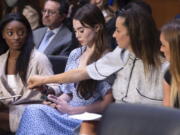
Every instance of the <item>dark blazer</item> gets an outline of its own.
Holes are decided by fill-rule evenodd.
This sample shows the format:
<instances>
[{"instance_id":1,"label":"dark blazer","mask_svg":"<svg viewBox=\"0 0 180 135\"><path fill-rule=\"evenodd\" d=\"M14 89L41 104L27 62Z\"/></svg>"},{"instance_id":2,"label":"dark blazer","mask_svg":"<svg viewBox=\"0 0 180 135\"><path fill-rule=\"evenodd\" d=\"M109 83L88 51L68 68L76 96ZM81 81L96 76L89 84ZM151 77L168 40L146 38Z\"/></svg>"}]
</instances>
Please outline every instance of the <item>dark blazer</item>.
<instances>
[{"instance_id":1,"label":"dark blazer","mask_svg":"<svg viewBox=\"0 0 180 135\"><path fill-rule=\"evenodd\" d=\"M47 55L57 55L68 56L72 49L73 50L75 47L75 45L73 45L72 40L72 32L64 25L62 25L58 32L53 39L49 44L47 48L45 49L44 53ZM37 30L33 31L34 40L36 47L36 48L40 48L39 47L47 30L47 27L42 27L44 28L35 29Z\"/></svg>"}]
</instances>

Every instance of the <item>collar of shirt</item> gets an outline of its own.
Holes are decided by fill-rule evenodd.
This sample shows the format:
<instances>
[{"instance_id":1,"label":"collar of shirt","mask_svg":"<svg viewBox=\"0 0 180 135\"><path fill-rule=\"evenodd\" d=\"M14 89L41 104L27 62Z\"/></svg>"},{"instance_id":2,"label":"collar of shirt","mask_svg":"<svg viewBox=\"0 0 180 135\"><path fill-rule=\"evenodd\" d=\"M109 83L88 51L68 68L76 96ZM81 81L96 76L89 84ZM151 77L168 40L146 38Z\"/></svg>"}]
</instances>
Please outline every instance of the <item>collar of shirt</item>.
<instances>
[{"instance_id":1,"label":"collar of shirt","mask_svg":"<svg viewBox=\"0 0 180 135\"><path fill-rule=\"evenodd\" d=\"M55 34L53 36L57 34L60 29L62 28L62 23L60 26L52 30L51 31ZM50 31L49 27L47 30L48 31Z\"/></svg>"}]
</instances>

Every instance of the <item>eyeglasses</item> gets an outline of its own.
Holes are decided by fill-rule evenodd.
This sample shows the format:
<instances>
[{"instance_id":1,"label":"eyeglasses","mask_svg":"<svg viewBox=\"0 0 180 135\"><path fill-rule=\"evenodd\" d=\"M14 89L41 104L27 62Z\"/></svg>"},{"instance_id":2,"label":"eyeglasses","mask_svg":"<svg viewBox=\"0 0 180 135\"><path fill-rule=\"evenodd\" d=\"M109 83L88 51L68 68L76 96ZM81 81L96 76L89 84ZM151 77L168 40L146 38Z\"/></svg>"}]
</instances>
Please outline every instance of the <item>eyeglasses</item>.
<instances>
[{"instance_id":1,"label":"eyeglasses","mask_svg":"<svg viewBox=\"0 0 180 135\"><path fill-rule=\"evenodd\" d=\"M56 11L43 9L42 12L43 15L47 13L49 16L52 16L56 14L58 12Z\"/></svg>"}]
</instances>

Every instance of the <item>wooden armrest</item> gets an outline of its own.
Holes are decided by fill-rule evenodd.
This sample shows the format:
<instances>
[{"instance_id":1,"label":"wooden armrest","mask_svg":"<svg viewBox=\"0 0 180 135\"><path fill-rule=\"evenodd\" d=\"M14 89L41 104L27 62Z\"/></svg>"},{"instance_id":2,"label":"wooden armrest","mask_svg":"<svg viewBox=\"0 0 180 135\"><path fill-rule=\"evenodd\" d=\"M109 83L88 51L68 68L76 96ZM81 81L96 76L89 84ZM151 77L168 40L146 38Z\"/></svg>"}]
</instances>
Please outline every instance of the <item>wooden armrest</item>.
<instances>
[{"instance_id":1,"label":"wooden armrest","mask_svg":"<svg viewBox=\"0 0 180 135\"><path fill-rule=\"evenodd\" d=\"M96 135L97 133L97 129L99 122L100 121L83 121L81 124L80 131L80 135Z\"/></svg>"}]
</instances>

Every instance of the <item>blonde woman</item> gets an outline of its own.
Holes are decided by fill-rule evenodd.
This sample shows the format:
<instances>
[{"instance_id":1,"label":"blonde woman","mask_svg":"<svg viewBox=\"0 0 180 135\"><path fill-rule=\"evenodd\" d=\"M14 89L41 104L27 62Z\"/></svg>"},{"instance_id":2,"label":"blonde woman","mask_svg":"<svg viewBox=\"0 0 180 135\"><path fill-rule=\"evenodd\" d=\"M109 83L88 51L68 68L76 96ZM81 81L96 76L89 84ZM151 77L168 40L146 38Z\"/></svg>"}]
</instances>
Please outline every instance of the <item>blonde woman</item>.
<instances>
[{"instance_id":1,"label":"blonde woman","mask_svg":"<svg viewBox=\"0 0 180 135\"><path fill-rule=\"evenodd\" d=\"M164 91L164 98L163 102L165 106L168 106L175 107L179 108L179 99L180 81L180 62L179 64L180 58L180 20L172 20L172 21L162 27L160 39L162 44L161 49L161 50L164 54L166 58L170 63L170 67L168 71L165 73L163 85Z\"/></svg>"}]
</instances>

